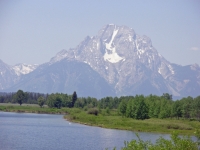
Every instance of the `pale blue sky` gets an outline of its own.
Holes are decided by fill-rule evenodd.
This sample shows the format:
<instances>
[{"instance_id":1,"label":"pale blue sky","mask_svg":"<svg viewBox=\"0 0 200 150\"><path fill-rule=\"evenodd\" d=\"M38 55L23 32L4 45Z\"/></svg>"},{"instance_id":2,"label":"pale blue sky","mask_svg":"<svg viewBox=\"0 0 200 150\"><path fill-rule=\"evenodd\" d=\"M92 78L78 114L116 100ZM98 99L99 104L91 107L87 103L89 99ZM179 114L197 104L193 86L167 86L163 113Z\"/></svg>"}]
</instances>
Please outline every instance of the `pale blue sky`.
<instances>
[{"instance_id":1,"label":"pale blue sky","mask_svg":"<svg viewBox=\"0 0 200 150\"><path fill-rule=\"evenodd\" d=\"M41 64L48 61L60 51L63 49L75 48L87 35L91 36L96 35L101 28L105 25L111 23L118 25L125 25L134 29L137 34L141 35L145 35L151 38L153 46L157 49L158 52L171 62L181 65L187 65L196 63L200 65L200 0L128 0L124 1L120 0L59 0L0 0L0 59L9 65L13 65L18 63Z\"/></svg>"}]
</instances>

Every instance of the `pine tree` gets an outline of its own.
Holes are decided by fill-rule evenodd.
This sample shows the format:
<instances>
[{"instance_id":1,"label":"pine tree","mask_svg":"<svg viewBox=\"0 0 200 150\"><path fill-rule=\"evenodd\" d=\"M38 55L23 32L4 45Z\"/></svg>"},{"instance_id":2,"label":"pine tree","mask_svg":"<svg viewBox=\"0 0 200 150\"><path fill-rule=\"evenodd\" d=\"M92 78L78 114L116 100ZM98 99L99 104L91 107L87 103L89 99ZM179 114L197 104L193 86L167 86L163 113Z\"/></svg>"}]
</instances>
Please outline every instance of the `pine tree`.
<instances>
[{"instance_id":1,"label":"pine tree","mask_svg":"<svg viewBox=\"0 0 200 150\"><path fill-rule=\"evenodd\" d=\"M74 107L74 105L77 99L77 95L75 90L72 96L72 107Z\"/></svg>"}]
</instances>

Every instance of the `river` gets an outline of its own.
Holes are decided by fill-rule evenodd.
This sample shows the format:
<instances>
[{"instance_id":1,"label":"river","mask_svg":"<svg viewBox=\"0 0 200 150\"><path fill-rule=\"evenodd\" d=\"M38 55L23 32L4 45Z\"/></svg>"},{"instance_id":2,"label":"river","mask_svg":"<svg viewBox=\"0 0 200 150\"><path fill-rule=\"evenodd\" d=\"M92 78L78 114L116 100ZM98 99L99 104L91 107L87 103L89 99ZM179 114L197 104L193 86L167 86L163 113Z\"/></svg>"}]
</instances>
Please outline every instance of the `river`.
<instances>
[{"instance_id":1,"label":"river","mask_svg":"<svg viewBox=\"0 0 200 150\"><path fill-rule=\"evenodd\" d=\"M131 131L108 129L97 127L88 126L69 122L63 119L63 115L36 114L25 113L0 112L0 149L3 150L105 150L106 148L111 149L115 147L119 149L124 146L124 141L129 141L133 139L137 139L135 133ZM161 135L168 140L170 136L167 134L160 134L146 133L140 132L139 134L141 139L145 141L150 140L154 143Z\"/></svg>"}]
</instances>

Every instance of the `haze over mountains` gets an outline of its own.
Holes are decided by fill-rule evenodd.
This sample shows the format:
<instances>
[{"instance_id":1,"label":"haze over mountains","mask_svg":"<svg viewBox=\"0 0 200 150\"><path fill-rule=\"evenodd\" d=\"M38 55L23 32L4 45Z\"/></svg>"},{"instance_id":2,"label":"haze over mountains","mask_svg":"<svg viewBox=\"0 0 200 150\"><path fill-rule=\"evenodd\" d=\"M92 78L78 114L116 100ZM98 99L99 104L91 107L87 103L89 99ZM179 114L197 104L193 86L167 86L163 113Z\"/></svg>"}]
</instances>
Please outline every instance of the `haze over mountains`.
<instances>
[{"instance_id":1,"label":"haze over mountains","mask_svg":"<svg viewBox=\"0 0 200 150\"><path fill-rule=\"evenodd\" d=\"M120 96L142 94L147 95L152 94L161 95L164 93L169 93L173 95L173 97L183 97L200 95L200 68L197 64L182 66L171 63L161 56L153 46L149 37L137 35L133 29L125 26L119 26L112 24L110 24L103 27L96 36L91 37L87 37L75 48L61 51L48 62L40 65L33 65L19 64L14 66L10 66L0 60L0 91L15 92L19 89L32 92L49 93L61 92L71 94L75 91L77 92L78 96L90 96L98 98L109 96Z\"/></svg>"}]
</instances>

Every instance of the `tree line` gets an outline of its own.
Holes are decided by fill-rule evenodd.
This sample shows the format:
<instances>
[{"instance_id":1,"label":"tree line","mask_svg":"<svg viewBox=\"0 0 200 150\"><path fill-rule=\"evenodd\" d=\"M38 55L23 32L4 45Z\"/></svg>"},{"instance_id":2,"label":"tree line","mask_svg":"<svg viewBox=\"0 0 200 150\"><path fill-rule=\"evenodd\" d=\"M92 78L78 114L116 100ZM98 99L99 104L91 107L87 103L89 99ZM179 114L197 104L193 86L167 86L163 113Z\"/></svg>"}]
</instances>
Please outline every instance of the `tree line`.
<instances>
[{"instance_id":1,"label":"tree line","mask_svg":"<svg viewBox=\"0 0 200 150\"><path fill-rule=\"evenodd\" d=\"M46 105L51 108L56 108L67 107L71 108L73 107L87 109L93 108L97 108L98 110L105 109L108 111L111 109L115 109L118 110L118 114L124 117L132 118L137 119L160 118L175 118L179 119L180 118L200 120L200 95L194 98L189 96L175 101L172 100L172 95L164 92L162 96L152 95L147 96L141 95L132 96L110 97L105 97L98 100L92 97L78 97L76 91L71 95L60 93L44 94L40 93L26 92L21 91L23 90L19 90L15 93L0 93L0 103L18 103L21 105L22 103L37 104L41 106Z\"/></svg>"},{"instance_id":2,"label":"tree line","mask_svg":"<svg viewBox=\"0 0 200 150\"><path fill-rule=\"evenodd\" d=\"M195 98L193 98L189 96L185 98L183 98L179 100L173 101L171 96L169 94L165 93L164 92L163 96L150 95L145 97L142 95L135 95L137 96L130 98L132 99L125 99L121 101L119 107L119 111L122 116L127 117L138 119L159 118L163 119L164 118L174 118L179 119L179 118L200 120L200 95Z\"/></svg>"},{"instance_id":3,"label":"tree line","mask_svg":"<svg viewBox=\"0 0 200 150\"><path fill-rule=\"evenodd\" d=\"M24 96L25 96L23 100L23 103L30 104L37 104L37 101L40 96L44 97L46 101L49 94L38 93L32 92L23 92ZM4 92L0 92L0 103L18 103L16 102L16 98L15 96L18 91L22 91L23 90L19 90L16 92L12 92L8 93Z\"/></svg>"}]
</instances>

